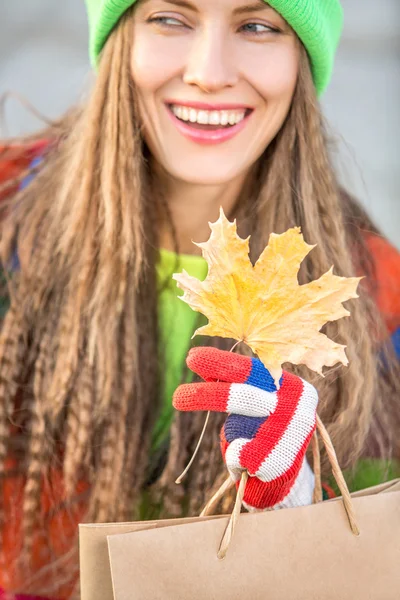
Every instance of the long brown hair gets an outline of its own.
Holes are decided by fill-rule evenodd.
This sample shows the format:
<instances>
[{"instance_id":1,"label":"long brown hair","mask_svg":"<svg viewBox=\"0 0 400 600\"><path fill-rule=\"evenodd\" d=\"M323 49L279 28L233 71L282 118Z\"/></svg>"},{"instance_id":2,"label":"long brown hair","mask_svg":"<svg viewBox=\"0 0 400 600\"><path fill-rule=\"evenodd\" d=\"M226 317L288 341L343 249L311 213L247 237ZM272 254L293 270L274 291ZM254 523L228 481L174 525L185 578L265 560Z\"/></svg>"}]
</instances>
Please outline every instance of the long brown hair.
<instances>
[{"instance_id":1,"label":"long brown hair","mask_svg":"<svg viewBox=\"0 0 400 600\"><path fill-rule=\"evenodd\" d=\"M46 132L52 142L30 185L13 197L3 227L1 252L5 270L17 248L22 268L9 279L11 306L2 325L0 350L0 475L7 478L6 459L13 452L18 455L19 467L26 478L23 506L25 553L29 554L34 531L41 527L40 493L52 469L63 469L66 504L74 501L78 479L89 481L84 521L96 522L132 519L148 474L150 436L160 405L160 355L158 342L156 261L158 244L157 225L159 215L169 211L150 171L129 66L132 33L129 9L111 35L105 47L92 94L84 106L73 110ZM373 266L367 251L353 201L341 191L329 160L325 129L316 96L306 53L302 48L299 78L291 108L283 127L257 164L245 190L238 199L235 213L242 233L251 233L251 256L255 260L273 231L278 233L299 224L307 241L317 245L300 273L301 283L319 276L333 264L337 273L348 277L362 270L373 277ZM383 327L371 296L361 289L361 300L351 302L351 317L326 326L326 334L346 345L350 366L330 368L323 379L301 367L294 369L317 386L320 394L320 415L329 430L342 467L354 465L372 439L381 456L388 455L400 417L394 401L394 384L388 373L385 377L377 359L377 340ZM177 414L171 432L169 450L161 475L151 488L154 498L163 496L162 514L195 514L225 472L219 453L218 433L223 417L214 416L195 467L182 488L173 483L193 449L203 422L203 415ZM10 421L23 427L23 435L10 435ZM226 349L231 343L225 339L203 340ZM373 227L366 218L364 226Z\"/></svg>"}]
</instances>

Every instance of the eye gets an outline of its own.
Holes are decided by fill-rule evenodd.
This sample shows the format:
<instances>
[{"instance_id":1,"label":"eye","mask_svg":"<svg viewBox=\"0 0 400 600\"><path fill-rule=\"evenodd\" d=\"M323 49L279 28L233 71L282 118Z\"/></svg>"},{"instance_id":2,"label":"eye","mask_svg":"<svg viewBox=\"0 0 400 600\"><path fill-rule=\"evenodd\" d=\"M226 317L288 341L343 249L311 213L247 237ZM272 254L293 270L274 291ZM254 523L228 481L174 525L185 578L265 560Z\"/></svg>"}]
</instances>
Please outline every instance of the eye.
<instances>
[{"instance_id":1,"label":"eye","mask_svg":"<svg viewBox=\"0 0 400 600\"><path fill-rule=\"evenodd\" d=\"M164 27L168 28L187 27L184 23L177 19L172 17L166 16L155 16L157 17L152 17L148 19L148 23L154 23Z\"/></svg>"},{"instance_id":2,"label":"eye","mask_svg":"<svg viewBox=\"0 0 400 600\"><path fill-rule=\"evenodd\" d=\"M255 35L260 35L274 33L279 33L279 30L275 28L261 23L251 22L243 25L240 29L244 31L246 34Z\"/></svg>"}]
</instances>

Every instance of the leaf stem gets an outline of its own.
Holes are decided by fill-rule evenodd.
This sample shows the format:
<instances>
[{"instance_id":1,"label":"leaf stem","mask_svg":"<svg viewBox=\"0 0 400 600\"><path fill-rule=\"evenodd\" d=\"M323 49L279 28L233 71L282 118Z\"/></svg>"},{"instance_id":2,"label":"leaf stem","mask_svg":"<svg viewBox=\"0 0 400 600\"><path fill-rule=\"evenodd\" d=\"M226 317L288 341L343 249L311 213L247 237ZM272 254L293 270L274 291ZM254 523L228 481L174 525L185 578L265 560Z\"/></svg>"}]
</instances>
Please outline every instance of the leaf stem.
<instances>
[{"instance_id":1,"label":"leaf stem","mask_svg":"<svg viewBox=\"0 0 400 600\"><path fill-rule=\"evenodd\" d=\"M210 415L210 411L208 411L206 417L204 425L199 439L195 449L191 458L189 462L184 470L181 474L176 480L175 483L179 485L182 481L184 477L189 470L197 454L205 434L207 426L209 421Z\"/></svg>"}]
</instances>

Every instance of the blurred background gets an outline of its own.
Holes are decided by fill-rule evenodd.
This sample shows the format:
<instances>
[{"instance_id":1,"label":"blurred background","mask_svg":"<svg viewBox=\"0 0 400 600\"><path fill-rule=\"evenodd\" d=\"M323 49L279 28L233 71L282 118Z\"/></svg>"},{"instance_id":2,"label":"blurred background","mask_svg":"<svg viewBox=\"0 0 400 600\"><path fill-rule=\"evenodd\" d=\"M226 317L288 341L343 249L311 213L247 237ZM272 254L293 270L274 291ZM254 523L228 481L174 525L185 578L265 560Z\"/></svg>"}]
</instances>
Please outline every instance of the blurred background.
<instances>
[{"instance_id":1,"label":"blurred background","mask_svg":"<svg viewBox=\"0 0 400 600\"><path fill-rule=\"evenodd\" d=\"M360 199L372 215L378 225L394 244L400 246L400 0L342 0L345 13L345 30L337 58L333 80L322 102L338 146L337 161L342 180ZM87 56L87 32L86 15L83 0L69 0L65 2L50 0L14 0L7 4L7 12L0 21L0 92L13 91L25 97L42 113L50 118L57 117L72 103L78 100L89 87L93 78ZM41 123L14 99L10 99L5 112L7 128L0 134L17 135L35 130Z\"/></svg>"}]
</instances>

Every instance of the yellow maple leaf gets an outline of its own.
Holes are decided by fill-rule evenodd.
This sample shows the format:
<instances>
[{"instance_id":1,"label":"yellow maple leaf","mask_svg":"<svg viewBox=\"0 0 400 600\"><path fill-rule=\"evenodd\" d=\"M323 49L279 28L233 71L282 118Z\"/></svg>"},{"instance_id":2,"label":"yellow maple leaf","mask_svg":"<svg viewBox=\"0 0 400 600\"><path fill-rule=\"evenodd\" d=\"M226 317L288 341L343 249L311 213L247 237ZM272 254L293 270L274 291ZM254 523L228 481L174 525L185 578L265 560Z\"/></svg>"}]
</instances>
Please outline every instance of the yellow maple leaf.
<instances>
[{"instance_id":1,"label":"yellow maple leaf","mask_svg":"<svg viewBox=\"0 0 400 600\"><path fill-rule=\"evenodd\" d=\"M282 363L303 364L322 375L323 366L332 366L337 363L348 364L344 346L333 341L319 331L326 322L337 320L350 314L341 303L357 296L356 289L361 278L346 278L333 275L333 267L318 279L303 285L299 285L297 275L302 261L314 247L305 242L299 227L292 228L280 235L270 234L269 243L253 267L249 257L249 238L243 239L237 235L236 222L228 221L221 208L219 220L210 224L211 234L207 242L197 244L208 264L208 273L204 283L184 272L172 275L184 293L181 299L189 304L193 310L203 313L209 320L208 324L196 330L193 337L198 334L231 338L245 342L259 358L270 372L277 385L282 374Z\"/></svg>"}]
</instances>

